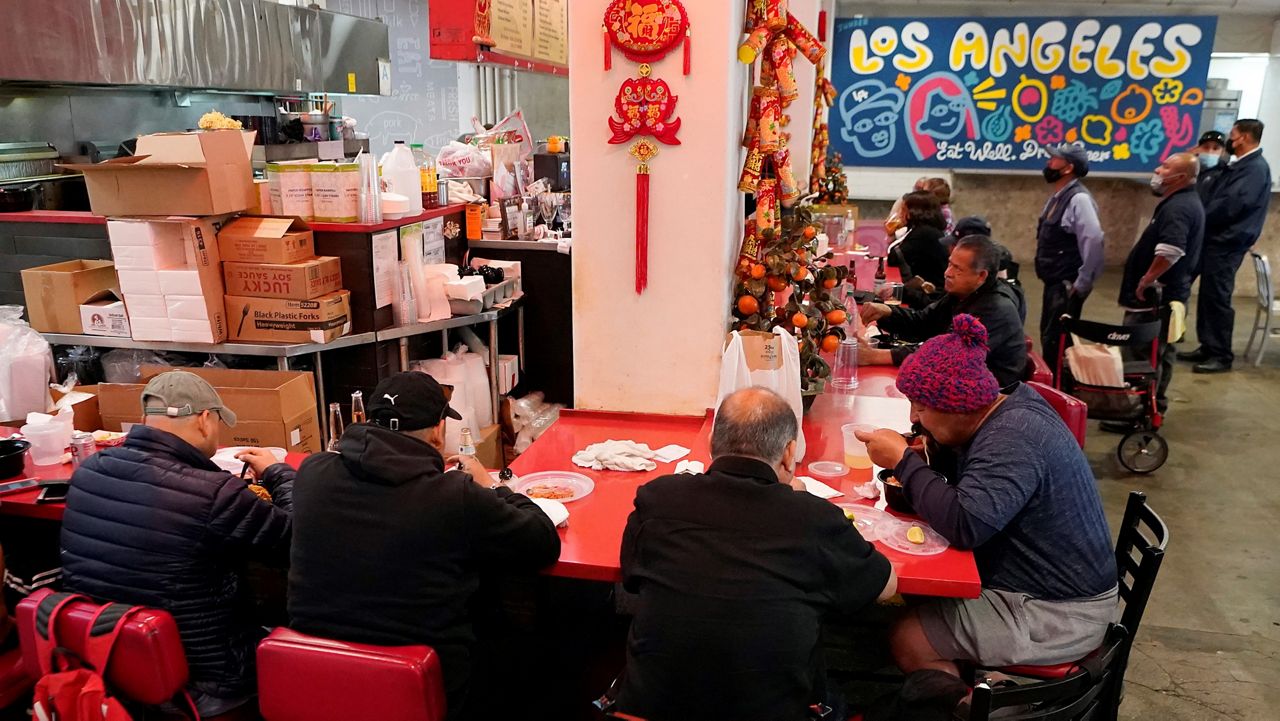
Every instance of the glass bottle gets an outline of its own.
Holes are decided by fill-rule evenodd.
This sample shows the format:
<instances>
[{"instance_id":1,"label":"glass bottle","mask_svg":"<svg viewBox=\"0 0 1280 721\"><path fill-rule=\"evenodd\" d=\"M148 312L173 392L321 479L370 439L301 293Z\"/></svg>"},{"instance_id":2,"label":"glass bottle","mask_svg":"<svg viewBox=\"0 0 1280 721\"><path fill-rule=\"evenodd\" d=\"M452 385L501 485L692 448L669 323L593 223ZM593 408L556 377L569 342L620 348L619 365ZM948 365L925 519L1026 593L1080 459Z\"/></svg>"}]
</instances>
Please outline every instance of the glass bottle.
<instances>
[{"instance_id":1,"label":"glass bottle","mask_svg":"<svg viewBox=\"0 0 1280 721\"><path fill-rule=\"evenodd\" d=\"M366 422L366 415L363 400L363 395L361 390L355 390L351 396L351 421L352 425Z\"/></svg>"},{"instance_id":2,"label":"glass bottle","mask_svg":"<svg viewBox=\"0 0 1280 721\"><path fill-rule=\"evenodd\" d=\"M328 440L326 446L326 450L332 452L336 452L339 440L343 434L344 430L343 421L340 404L335 402L329 404Z\"/></svg>"},{"instance_id":3,"label":"glass bottle","mask_svg":"<svg viewBox=\"0 0 1280 721\"><path fill-rule=\"evenodd\" d=\"M459 450L459 454L465 456L475 456L476 450L470 428L465 426L461 431L461 438Z\"/></svg>"},{"instance_id":4,"label":"glass bottle","mask_svg":"<svg viewBox=\"0 0 1280 721\"><path fill-rule=\"evenodd\" d=\"M880 292L884 287L887 281L887 277L885 267L885 257L879 257L878 266L874 277L873 290L877 297L880 297Z\"/></svg>"},{"instance_id":5,"label":"glass bottle","mask_svg":"<svg viewBox=\"0 0 1280 721\"><path fill-rule=\"evenodd\" d=\"M847 290L845 300L848 319L844 328L845 334L837 350L830 383L835 391L851 392L858 388L858 357L859 335L861 328L860 319L854 293L854 286L850 285Z\"/></svg>"}]
</instances>

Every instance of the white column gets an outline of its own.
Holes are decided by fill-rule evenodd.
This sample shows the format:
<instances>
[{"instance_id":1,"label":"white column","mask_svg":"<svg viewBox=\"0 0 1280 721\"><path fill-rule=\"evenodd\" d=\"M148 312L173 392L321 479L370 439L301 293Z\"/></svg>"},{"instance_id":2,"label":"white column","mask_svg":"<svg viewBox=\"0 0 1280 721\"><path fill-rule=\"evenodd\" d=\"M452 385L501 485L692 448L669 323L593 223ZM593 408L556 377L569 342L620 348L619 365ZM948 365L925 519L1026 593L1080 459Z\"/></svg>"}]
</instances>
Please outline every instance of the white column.
<instances>
[{"instance_id":1,"label":"white column","mask_svg":"<svg viewBox=\"0 0 1280 721\"><path fill-rule=\"evenodd\" d=\"M573 289L575 403L578 408L698 415L715 402L721 353L728 323L733 264L741 242L742 204L736 185L740 167L746 68L735 60L746 4L738 0L702 0L684 3L692 25L692 75L683 76L681 47L653 66L653 77L665 80L678 99L675 112L682 122L679 146L665 146L652 162L649 228L648 289L639 297L634 291L635 161L627 152L629 144L610 145L608 123L617 90L625 79L637 76L636 65L614 50L612 71L604 72L601 21L607 0L574 0L570 20L570 110L573 163L574 220Z\"/></svg>"}]
</instances>

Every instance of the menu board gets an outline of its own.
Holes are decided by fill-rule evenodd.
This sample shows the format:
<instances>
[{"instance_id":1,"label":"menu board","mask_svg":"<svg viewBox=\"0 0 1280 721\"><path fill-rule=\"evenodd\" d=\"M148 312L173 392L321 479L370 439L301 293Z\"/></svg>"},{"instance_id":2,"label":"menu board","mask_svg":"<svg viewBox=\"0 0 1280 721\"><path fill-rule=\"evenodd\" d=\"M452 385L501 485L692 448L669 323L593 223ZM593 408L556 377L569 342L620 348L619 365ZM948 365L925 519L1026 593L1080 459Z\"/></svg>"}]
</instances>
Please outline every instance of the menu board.
<instances>
[{"instance_id":1,"label":"menu board","mask_svg":"<svg viewBox=\"0 0 1280 721\"><path fill-rule=\"evenodd\" d=\"M568 61L567 12L568 0L534 0L535 21L534 28L534 56L538 59L557 64L565 65Z\"/></svg>"},{"instance_id":2,"label":"menu board","mask_svg":"<svg viewBox=\"0 0 1280 721\"><path fill-rule=\"evenodd\" d=\"M501 52L528 57L534 57L534 0L491 0L491 35L495 42L495 49Z\"/></svg>"}]
</instances>

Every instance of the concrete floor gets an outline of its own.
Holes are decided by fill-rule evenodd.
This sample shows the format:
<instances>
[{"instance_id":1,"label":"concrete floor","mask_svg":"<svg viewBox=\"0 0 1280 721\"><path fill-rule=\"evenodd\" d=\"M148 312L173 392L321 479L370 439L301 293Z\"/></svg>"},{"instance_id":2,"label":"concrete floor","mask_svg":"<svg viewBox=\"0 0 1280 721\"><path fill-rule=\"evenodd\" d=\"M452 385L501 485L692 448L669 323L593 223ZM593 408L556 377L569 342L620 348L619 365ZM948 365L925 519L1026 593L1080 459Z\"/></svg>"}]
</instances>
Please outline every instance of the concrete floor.
<instances>
[{"instance_id":1,"label":"concrete floor","mask_svg":"<svg viewBox=\"0 0 1280 721\"><path fill-rule=\"evenodd\" d=\"M1169 721L1270 720L1280 718L1280 551L1275 540L1280 513L1280 443L1273 413L1280 405L1280 343L1273 341L1260 369L1240 358L1254 318L1254 299L1236 300L1235 371L1219 375L1192 375L1189 364L1179 363L1170 390L1170 407L1162 433L1171 447L1167 464L1148 476L1129 474L1115 459L1120 436L1102 432L1091 422L1086 448L1114 531L1121 518L1129 491L1141 490L1170 528L1170 540L1156 587L1135 641L1120 718ZM1116 303L1120 272L1108 272L1085 306L1085 319L1118 324L1122 315ZM1033 277L1024 279L1028 297L1028 329L1038 328L1041 286ZM1193 328L1179 348L1187 351L1196 347Z\"/></svg>"}]
</instances>

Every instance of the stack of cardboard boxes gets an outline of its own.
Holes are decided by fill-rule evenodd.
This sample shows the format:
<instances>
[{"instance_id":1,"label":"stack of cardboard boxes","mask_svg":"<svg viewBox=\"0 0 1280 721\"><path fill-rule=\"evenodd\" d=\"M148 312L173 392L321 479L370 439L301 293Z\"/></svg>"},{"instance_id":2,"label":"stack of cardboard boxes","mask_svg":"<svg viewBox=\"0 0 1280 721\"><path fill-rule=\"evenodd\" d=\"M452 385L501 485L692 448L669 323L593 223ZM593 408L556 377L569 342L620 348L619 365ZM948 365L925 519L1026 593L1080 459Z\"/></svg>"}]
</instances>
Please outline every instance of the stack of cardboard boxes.
<instances>
[{"instance_id":1,"label":"stack of cardboard boxes","mask_svg":"<svg viewBox=\"0 0 1280 721\"><path fill-rule=\"evenodd\" d=\"M262 217L242 217L224 227L218 237L223 259L223 277L226 289L225 305L231 339L242 341L308 342L325 343L349 333L351 329L350 293L343 289L340 261L338 257L315 257L312 233L302 221L292 218Z\"/></svg>"}]
</instances>

